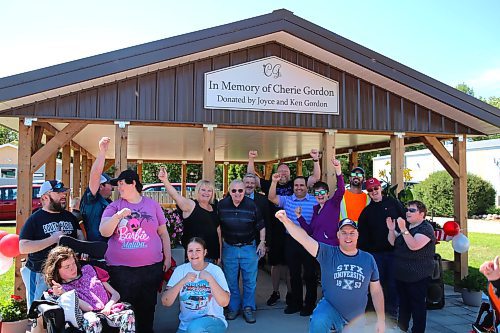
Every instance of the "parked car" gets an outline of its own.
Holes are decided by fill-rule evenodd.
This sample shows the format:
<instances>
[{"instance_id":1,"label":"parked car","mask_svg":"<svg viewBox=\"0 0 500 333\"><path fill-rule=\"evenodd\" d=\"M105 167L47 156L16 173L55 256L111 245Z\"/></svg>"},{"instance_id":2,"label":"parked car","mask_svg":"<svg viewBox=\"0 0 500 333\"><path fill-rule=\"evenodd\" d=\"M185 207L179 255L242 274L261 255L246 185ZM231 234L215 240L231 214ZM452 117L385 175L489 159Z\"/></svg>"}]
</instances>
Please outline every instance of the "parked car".
<instances>
[{"instance_id":1,"label":"parked car","mask_svg":"<svg viewBox=\"0 0 500 333\"><path fill-rule=\"evenodd\" d=\"M154 183L152 184L148 184L143 186L143 192L166 191L163 183ZM186 183L186 191L188 192L192 192L195 190L196 184L197 183ZM181 189L182 184L180 183L172 183L172 186L180 193Z\"/></svg>"},{"instance_id":2,"label":"parked car","mask_svg":"<svg viewBox=\"0 0 500 333\"><path fill-rule=\"evenodd\" d=\"M0 188L0 220L16 220L16 209L17 189L17 185L2 185ZM32 211L39 209L42 205L38 195L41 184L33 184L32 203Z\"/></svg>"}]
</instances>

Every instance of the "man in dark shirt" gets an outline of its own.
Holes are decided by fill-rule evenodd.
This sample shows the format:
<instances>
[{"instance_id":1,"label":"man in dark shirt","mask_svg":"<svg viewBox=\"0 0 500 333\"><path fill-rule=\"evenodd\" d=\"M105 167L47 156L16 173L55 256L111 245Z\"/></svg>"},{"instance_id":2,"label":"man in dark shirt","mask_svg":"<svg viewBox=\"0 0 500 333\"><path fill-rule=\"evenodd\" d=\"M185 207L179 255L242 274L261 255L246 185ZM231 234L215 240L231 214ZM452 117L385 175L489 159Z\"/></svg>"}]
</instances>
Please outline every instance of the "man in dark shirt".
<instances>
[{"instance_id":1,"label":"man in dark shirt","mask_svg":"<svg viewBox=\"0 0 500 333\"><path fill-rule=\"evenodd\" d=\"M388 216L395 220L399 217L405 218L406 214L404 206L397 199L382 195L382 190L380 182L375 178L366 179L366 189L371 200L369 204L364 208L359 217L358 226L359 233L358 248L372 254L377 264L384 293L386 313L395 321L397 317L398 299L396 288L394 265L393 247L388 240L388 231L386 220Z\"/></svg>"},{"instance_id":2,"label":"man in dark shirt","mask_svg":"<svg viewBox=\"0 0 500 333\"><path fill-rule=\"evenodd\" d=\"M268 257L271 268L271 275L273 288L273 292L267 301L267 305L271 306L276 305L278 300L280 300L279 284L282 276L286 276L287 286L287 290L286 301L287 305L291 305L291 286L289 273L285 257L285 238L286 232L284 226L273 215L279 210L273 203L269 202L270 218L270 227L267 231L269 242L269 252ZM289 167L284 163L278 164L277 172L281 177L276 187L276 195L283 196L289 196L293 195L294 186ZM312 149L310 155L313 161L314 167L312 175L305 179L308 187L312 187L321 177L321 170L319 160L319 151L316 149ZM256 177L256 187L260 187L266 198L269 194L269 189L272 182L263 178ZM249 151L248 155L249 159L247 169L248 174L255 174L255 159L258 155L258 151Z\"/></svg>"},{"instance_id":3,"label":"man in dark shirt","mask_svg":"<svg viewBox=\"0 0 500 333\"><path fill-rule=\"evenodd\" d=\"M34 300L39 299L44 291L48 288L43 278L42 269L44 263L50 250L56 246L59 240L60 236L67 235L76 238L83 239L83 235L79 228L76 218L69 212L65 210L67 190L62 183L56 180L50 180L43 183L40 188L39 192L42 208L33 213L27 220L20 233L19 249L21 254L28 254L26 264L21 270L22 279L26 287L27 301L28 309Z\"/></svg>"},{"instance_id":4,"label":"man in dark shirt","mask_svg":"<svg viewBox=\"0 0 500 333\"><path fill-rule=\"evenodd\" d=\"M113 187L109 183L110 177L103 173L105 159L111 139L108 137L103 137L99 142L99 152L92 166L89 179L89 185L81 198L80 209L83 218L83 222L87 236L87 240L92 241L107 241L107 239L100 234L99 229L102 214L109 203L111 203L110 196L111 196Z\"/></svg>"},{"instance_id":5,"label":"man in dark shirt","mask_svg":"<svg viewBox=\"0 0 500 333\"><path fill-rule=\"evenodd\" d=\"M225 276L227 280L231 295L226 316L226 320L232 320L237 317L241 309L243 309L243 316L248 323L255 323L255 293L259 258L265 255L266 248L265 243L266 231L262 215L254 201L245 196L244 183L240 180L233 180L229 187L229 195L218 203L218 207L221 230L223 239L222 258ZM241 298L238 282L241 274L243 289L243 294ZM256 247L255 230L259 231L259 243Z\"/></svg>"}]
</instances>

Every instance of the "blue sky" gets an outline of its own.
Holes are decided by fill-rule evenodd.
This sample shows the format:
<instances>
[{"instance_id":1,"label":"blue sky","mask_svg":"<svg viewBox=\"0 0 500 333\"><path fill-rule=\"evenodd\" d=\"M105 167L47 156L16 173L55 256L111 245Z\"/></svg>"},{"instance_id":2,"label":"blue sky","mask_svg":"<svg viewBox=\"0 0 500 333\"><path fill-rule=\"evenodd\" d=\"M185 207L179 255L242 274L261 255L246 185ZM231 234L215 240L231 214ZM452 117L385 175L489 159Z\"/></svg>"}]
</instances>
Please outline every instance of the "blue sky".
<instances>
[{"instance_id":1,"label":"blue sky","mask_svg":"<svg viewBox=\"0 0 500 333\"><path fill-rule=\"evenodd\" d=\"M285 8L299 16L434 78L452 86L464 82L474 89L476 96L500 96L500 0L470 1L457 0L387 1L316 1L312 0L264 1L259 0L247 1L198 1L100 0L70 1L48 0L8 1L4 0L1 7L0 30L0 77L11 75L56 64L219 25L268 13L276 9Z\"/></svg>"}]
</instances>

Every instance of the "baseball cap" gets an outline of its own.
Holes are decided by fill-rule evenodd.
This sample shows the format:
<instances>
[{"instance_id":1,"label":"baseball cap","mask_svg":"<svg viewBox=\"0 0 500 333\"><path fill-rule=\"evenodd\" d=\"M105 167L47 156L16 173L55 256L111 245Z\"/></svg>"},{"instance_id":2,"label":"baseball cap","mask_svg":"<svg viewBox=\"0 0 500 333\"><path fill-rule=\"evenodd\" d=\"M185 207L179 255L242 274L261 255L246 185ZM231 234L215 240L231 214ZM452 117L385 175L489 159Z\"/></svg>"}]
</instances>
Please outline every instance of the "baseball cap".
<instances>
[{"instance_id":1,"label":"baseball cap","mask_svg":"<svg viewBox=\"0 0 500 333\"><path fill-rule=\"evenodd\" d=\"M365 183L367 191L368 190L378 186L379 188L381 185L381 184L378 179L374 178L368 178Z\"/></svg>"},{"instance_id":2,"label":"baseball cap","mask_svg":"<svg viewBox=\"0 0 500 333\"><path fill-rule=\"evenodd\" d=\"M356 229L358 229L357 224L356 222L348 218L347 218L340 220L338 227L339 230L343 227L347 225L349 225L355 228Z\"/></svg>"},{"instance_id":3,"label":"baseball cap","mask_svg":"<svg viewBox=\"0 0 500 333\"><path fill-rule=\"evenodd\" d=\"M110 179L109 182L112 185L117 187L118 181L123 180L132 180L136 181L136 184L138 184L141 186L142 186L141 182L140 182L138 174L133 170L128 169L121 172L119 176L116 178Z\"/></svg>"},{"instance_id":4,"label":"baseball cap","mask_svg":"<svg viewBox=\"0 0 500 333\"><path fill-rule=\"evenodd\" d=\"M50 181L45 181L41 186L39 190L39 192L37 196L40 197L50 191L58 193L62 192L66 192L69 188L65 188L63 183L57 180L48 180Z\"/></svg>"},{"instance_id":5,"label":"baseball cap","mask_svg":"<svg viewBox=\"0 0 500 333\"><path fill-rule=\"evenodd\" d=\"M365 173L364 169L358 166L359 167L355 167L350 171L353 172L359 171L364 174L365 174Z\"/></svg>"},{"instance_id":6,"label":"baseball cap","mask_svg":"<svg viewBox=\"0 0 500 333\"><path fill-rule=\"evenodd\" d=\"M111 179L112 178L107 175L108 174L103 173L102 175L101 173L100 180L100 184L102 184L109 183Z\"/></svg>"}]
</instances>

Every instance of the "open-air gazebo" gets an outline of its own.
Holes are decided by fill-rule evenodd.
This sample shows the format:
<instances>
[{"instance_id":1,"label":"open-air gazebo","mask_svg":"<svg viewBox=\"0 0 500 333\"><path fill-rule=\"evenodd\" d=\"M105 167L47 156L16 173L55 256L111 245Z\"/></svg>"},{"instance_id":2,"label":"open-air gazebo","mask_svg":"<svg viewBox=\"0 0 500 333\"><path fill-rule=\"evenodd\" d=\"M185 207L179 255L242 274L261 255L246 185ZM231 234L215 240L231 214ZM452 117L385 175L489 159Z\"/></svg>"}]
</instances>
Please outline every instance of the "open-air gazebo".
<instances>
[{"instance_id":1,"label":"open-air gazebo","mask_svg":"<svg viewBox=\"0 0 500 333\"><path fill-rule=\"evenodd\" d=\"M337 154L349 154L351 164L356 165L359 152L391 147L391 182L402 188L405 144L425 143L454 179L454 216L466 231L467 211L465 137L499 133L500 111L496 108L301 18L286 10L277 10L272 13L204 30L144 44L0 79L0 123L19 131L19 147L17 221L18 232L31 212L32 174L46 162L46 179L55 178L55 154L62 148L63 183L69 184L72 164L73 195L78 195L86 187L91 164L97 153L97 142L102 135L112 137L115 146L109 152L107 167L114 164L119 172L130 162L137 161L139 170L142 162L173 161L184 163L199 162L203 163L203 178L214 180L216 163L246 163L248 150L259 150L258 162L266 163L266 177L276 161L307 158L310 149L319 147L323 152L322 166L323 180L334 182L330 159ZM456 253L454 269L457 279L467 273L467 256ZM443 147L442 140L453 140L452 155ZM16 274L16 291L23 289L18 268Z\"/></svg>"}]
</instances>

